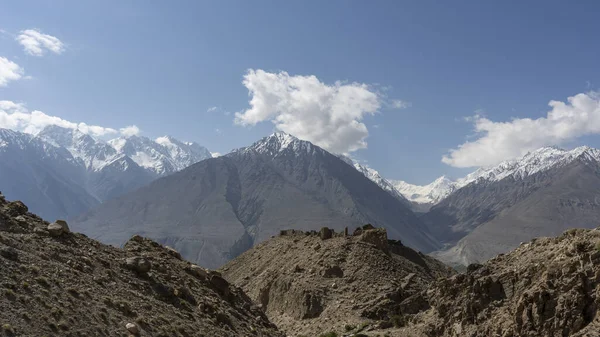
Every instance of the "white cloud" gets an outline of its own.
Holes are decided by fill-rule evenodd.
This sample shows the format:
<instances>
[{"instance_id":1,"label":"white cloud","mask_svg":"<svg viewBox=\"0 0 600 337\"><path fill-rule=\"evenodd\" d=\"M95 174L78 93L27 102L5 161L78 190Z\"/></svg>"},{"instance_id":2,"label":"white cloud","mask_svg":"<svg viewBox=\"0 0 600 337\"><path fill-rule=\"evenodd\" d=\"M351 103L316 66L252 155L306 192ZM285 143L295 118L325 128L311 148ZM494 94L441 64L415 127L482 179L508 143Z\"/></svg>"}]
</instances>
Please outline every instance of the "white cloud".
<instances>
[{"instance_id":1,"label":"white cloud","mask_svg":"<svg viewBox=\"0 0 600 337\"><path fill-rule=\"evenodd\" d=\"M17 64L11 61L4 57L0 57L0 87L5 87L11 81L18 80L23 77L24 70Z\"/></svg>"},{"instance_id":2,"label":"white cloud","mask_svg":"<svg viewBox=\"0 0 600 337\"><path fill-rule=\"evenodd\" d=\"M382 97L365 84L336 82L330 85L324 83L314 76L290 76L287 72L271 73L260 70L249 69L244 78L243 83L247 88L251 97L249 109L235 114L235 123L241 125L253 125L265 121L272 121L277 129L314 143L334 153L346 153L367 147L366 139L368 132L366 125L361 122L364 116L376 113L381 105Z\"/></svg>"},{"instance_id":3,"label":"white cloud","mask_svg":"<svg viewBox=\"0 0 600 337\"><path fill-rule=\"evenodd\" d=\"M25 53L35 56L43 56L47 50L60 55L65 49L65 45L57 38L53 36L41 33L39 30L33 29L29 29L20 32L16 39L24 48Z\"/></svg>"},{"instance_id":4,"label":"white cloud","mask_svg":"<svg viewBox=\"0 0 600 337\"><path fill-rule=\"evenodd\" d=\"M215 132L216 134L221 135L223 133L221 129L217 128L216 127Z\"/></svg>"},{"instance_id":5,"label":"white cloud","mask_svg":"<svg viewBox=\"0 0 600 337\"><path fill-rule=\"evenodd\" d=\"M126 137L135 136L139 135L140 131L140 130L136 125L133 125L122 128L119 129L119 130L122 135Z\"/></svg>"},{"instance_id":6,"label":"white cloud","mask_svg":"<svg viewBox=\"0 0 600 337\"><path fill-rule=\"evenodd\" d=\"M222 154L218 152L211 152L211 156L214 158L222 156Z\"/></svg>"},{"instance_id":7,"label":"white cloud","mask_svg":"<svg viewBox=\"0 0 600 337\"><path fill-rule=\"evenodd\" d=\"M413 105L409 102L397 99L394 99L390 101L390 106L395 109L403 109L411 107Z\"/></svg>"},{"instance_id":8,"label":"white cloud","mask_svg":"<svg viewBox=\"0 0 600 337\"><path fill-rule=\"evenodd\" d=\"M586 135L600 134L600 93L595 92L581 93L568 98L568 102L554 101L548 102L551 109L545 117L535 119L527 118L515 118L508 122L495 122L478 114L468 119L473 122L477 138L473 141L468 141L458 147L442 158L442 162L457 167L472 167L493 165L505 160L521 156L532 150L545 146L560 145Z\"/></svg>"},{"instance_id":9,"label":"white cloud","mask_svg":"<svg viewBox=\"0 0 600 337\"><path fill-rule=\"evenodd\" d=\"M72 129L76 129L84 133L94 136L106 136L120 133L116 129L93 125L89 125L85 123L76 123L65 120L59 117L48 115L40 111L36 110L29 112L24 104L4 100L0 100L0 128L5 128L32 134L36 134L46 127L51 125L55 125L66 128ZM134 131L139 133L139 129L135 126L119 129L123 136Z\"/></svg>"},{"instance_id":10,"label":"white cloud","mask_svg":"<svg viewBox=\"0 0 600 337\"><path fill-rule=\"evenodd\" d=\"M219 108L215 106L212 107L209 107L207 110L207 112L213 112L217 110Z\"/></svg>"}]
</instances>

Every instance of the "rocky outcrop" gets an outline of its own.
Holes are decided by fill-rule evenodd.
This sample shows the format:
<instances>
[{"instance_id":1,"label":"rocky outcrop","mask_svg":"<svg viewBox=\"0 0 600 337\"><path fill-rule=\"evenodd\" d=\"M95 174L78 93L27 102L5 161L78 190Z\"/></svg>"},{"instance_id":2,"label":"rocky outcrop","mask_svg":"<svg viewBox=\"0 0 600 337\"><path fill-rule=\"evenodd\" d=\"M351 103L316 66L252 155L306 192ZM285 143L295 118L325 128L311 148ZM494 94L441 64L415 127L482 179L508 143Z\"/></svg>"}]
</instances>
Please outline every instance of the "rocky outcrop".
<instances>
[{"instance_id":1,"label":"rocky outcrop","mask_svg":"<svg viewBox=\"0 0 600 337\"><path fill-rule=\"evenodd\" d=\"M408 313L415 304L428 307L428 302L414 296L423 292L439 277L452 275L453 271L437 261L404 246L400 242L387 240L386 230L368 225L348 236L345 230L338 233L328 228L315 231L282 230L279 236L260 244L227 264L221 270L224 277L233 284L242 288L253 300L261 305L271 320L290 336L317 336L328 331L357 334L369 327L375 329L380 325L391 326L405 320L402 304Z\"/></svg>"},{"instance_id":2,"label":"rocky outcrop","mask_svg":"<svg viewBox=\"0 0 600 337\"><path fill-rule=\"evenodd\" d=\"M573 229L556 238L540 238L524 244L509 254L500 255L484 264L470 266L465 274L441 280L431 287L426 297L432 307L433 319L423 320L430 329L425 329L429 336L597 336L600 330L598 311L600 304L600 230Z\"/></svg>"}]
</instances>

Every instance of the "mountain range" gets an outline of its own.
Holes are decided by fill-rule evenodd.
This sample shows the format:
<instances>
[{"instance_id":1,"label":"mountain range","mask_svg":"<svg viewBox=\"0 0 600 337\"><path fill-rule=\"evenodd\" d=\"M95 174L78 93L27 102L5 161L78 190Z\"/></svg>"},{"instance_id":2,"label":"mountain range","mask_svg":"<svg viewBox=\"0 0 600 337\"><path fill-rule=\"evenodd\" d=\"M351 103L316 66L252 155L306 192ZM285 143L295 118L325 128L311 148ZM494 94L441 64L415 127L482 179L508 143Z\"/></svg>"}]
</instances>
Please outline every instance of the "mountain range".
<instances>
[{"instance_id":1,"label":"mountain range","mask_svg":"<svg viewBox=\"0 0 600 337\"><path fill-rule=\"evenodd\" d=\"M105 201L142 186L159 177L170 174L201 160L211 157L210 151L195 143L185 143L168 136L154 140L144 137L134 136L106 141L99 140L77 130L54 126L48 126L35 135L0 128L0 185L5 196L25 201L34 212L51 219L73 217Z\"/></svg>"},{"instance_id":2,"label":"mountain range","mask_svg":"<svg viewBox=\"0 0 600 337\"><path fill-rule=\"evenodd\" d=\"M319 230L323 225L340 230L370 223L387 229L391 237L453 265L464 265L485 260L514 248L533 237L555 235L570 227L594 227L600 217L600 151L589 147L580 147L569 151L553 147L544 147L519 158L478 170L460 179L452 180L444 176L425 186L412 185L403 181L386 179L377 171L346 156L332 154L317 146L284 133L277 133L218 158L213 158L207 149L195 143L182 142L168 136L152 139L137 136L100 140L76 130L51 125L35 135L0 128L0 188L10 198L23 200L37 213L45 217L74 219L80 230L108 243L120 245L133 234L141 233L179 249L190 259L215 268L283 229Z\"/></svg>"},{"instance_id":3,"label":"mountain range","mask_svg":"<svg viewBox=\"0 0 600 337\"><path fill-rule=\"evenodd\" d=\"M108 201L76 220L73 227L101 241L119 245L136 233L149 237L178 250L187 258L209 267L219 266L260 242L286 229L320 230L323 226L341 230L347 227L351 230L366 223L385 228L391 237L422 251L431 251L440 247L408 206L397 197L384 190L345 161L315 145L283 133L277 133L262 139L248 147L235 150L227 155L202 161L174 174L157 180L135 191Z\"/></svg>"}]
</instances>

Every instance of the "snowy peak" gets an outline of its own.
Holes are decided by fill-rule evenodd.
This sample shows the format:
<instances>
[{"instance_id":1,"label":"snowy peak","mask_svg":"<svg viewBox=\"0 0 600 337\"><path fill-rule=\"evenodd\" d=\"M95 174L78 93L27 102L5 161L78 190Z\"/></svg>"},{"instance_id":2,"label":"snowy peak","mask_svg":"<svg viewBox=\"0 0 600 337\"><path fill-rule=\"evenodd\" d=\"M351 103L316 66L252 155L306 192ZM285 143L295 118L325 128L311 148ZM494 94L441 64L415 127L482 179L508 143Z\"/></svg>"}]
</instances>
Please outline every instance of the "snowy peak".
<instances>
[{"instance_id":1,"label":"snowy peak","mask_svg":"<svg viewBox=\"0 0 600 337\"><path fill-rule=\"evenodd\" d=\"M441 176L431 183L423 186L415 185L399 180L391 181L396 189L405 197L412 202L423 204L435 204L442 200L452 193L453 191L457 189L457 183L444 176Z\"/></svg>"},{"instance_id":2,"label":"snowy peak","mask_svg":"<svg viewBox=\"0 0 600 337\"><path fill-rule=\"evenodd\" d=\"M309 153L318 148L318 147L307 141L301 140L293 136L283 132L277 132L269 136L265 137L246 148L243 148L237 151L252 151L271 156L276 156L282 153L292 152L296 155L300 155L302 153Z\"/></svg>"},{"instance_id":3,"label":"snowy peak","mask_svg":"<svg viewBox=\"0 0 600 337\"><path fill-rule=\"evenodd\" d=\"M196 143L185 143L169 136L160 137L155 140L146 137L134 136L126 138L123 137L111 140L108 142L115 150L128 156L140 166L149 170L159 175L171 174L197 162L211 157L210 151Z\"/></svg>"},{"instance_id":4,"label":"snowy peak","mask_svg":"<svg viewBox=\"0 0 600 337\"><path fill-rule=\"evenodd\" d=\"M456 190L473 183L479 183L499 181L508 177L516 179L523 179L531 175L548 170L554 167L567 165L575 160L581 160L589 162L600 162L600 150L586 146L582 146L571 150L566 150L555 147L544 147L526 154L522 157L517 159L505 161L495 166L486 168L481 168L463 178L453 181L444 176L440 177L430 184L422 186L410 184L400 180L392 181L396 189L408 199L417 203L422 203L435 204L439 202Z\"/></svg>"},{"instance_id":5,"label":"snowy peak","mask_svg":"<svg viewBox=\"0 0 600 337\"><path fill-rule=\"evenodd\" d=\"M99 141L88 135L83 133L78 130L74 129L63 128L58 126L48 126L41 131L36 137L56 146L64 148L70 152L73 157L81 161L87 170L97 171L117 160L121 157L112 147L105 143Z\"/></svg>"},{"instance_id":6,"label":"snowy peak","mask_svg":"<svg viewBox=\"0 0 600 337\"><path fill-rule=\"evenodd\" d=\"M586 146L582 146L569 151L554 147L544 147L528 153L519 159L505 161L493 167L487 168L481 168L476 171L457 181L461 187L473 182L486 181L498 181L508 177L512 177L516 179L522 179L526 177L549 169L558 166L562 166L570 163L577 159L595 162L600 162L600 150Z\"/></svg>"},{"instance_id":7,"label":"snowy peak","mask_svg":"<svg viewBox=\"0 0 600 337\"><path fill-rule=\"evenodd\" d=\"M173 173L204 159L212 157L210 152L205 148L195 143L185 143L169 136L160 137L155 140L140 136L122 137L105 142L94 138L77 130L54 126L48 126L39 133L36 137L45 141L55 146L64 148L71 153L73 157L81 161L89 171L99 171L116 162L123 163L122 167L126 169L130 166L124 158L128 158L141 167L154 174L160 176Z\"/></svg>"}]
</instances>

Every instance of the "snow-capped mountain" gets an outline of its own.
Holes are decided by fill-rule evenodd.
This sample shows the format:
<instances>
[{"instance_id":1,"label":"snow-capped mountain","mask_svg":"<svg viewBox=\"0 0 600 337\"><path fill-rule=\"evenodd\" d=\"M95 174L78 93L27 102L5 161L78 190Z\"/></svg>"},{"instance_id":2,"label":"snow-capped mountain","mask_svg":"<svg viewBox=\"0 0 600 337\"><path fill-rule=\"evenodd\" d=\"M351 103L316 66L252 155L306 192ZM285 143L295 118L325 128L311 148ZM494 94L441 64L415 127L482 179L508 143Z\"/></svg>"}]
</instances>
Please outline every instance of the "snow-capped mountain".
<instances>
[{"instance_id":1,"label":"snow-capped mountain","mask_svg":"<svg viewBox=\"0 0 600 337\"><path fill-rule=\"evenodd\" d=\"M390 181L393 185L395 189L399 191L404 197L413 202L420 204L435 204L447 197L451 193L456 189L459 188L457 182L451 180L445 176L441 176L431 183L427 185L422 186L410 184L400 180L392 180Z\"/></svg>"},{"instance_id":2,"label":"snow-capped mountain","mask_svg":"<svg viewBox=\"0 0 600 337\"><path fill-rule=\"evenodd\" d=\"M136 136L132 136L127 138L122 137L108 141L108 144L113 147L116 151L129 157L140 166L160 176L171 174L199 161L212 157L209 151L205 148L196 143L185 143L168 136L160 137L154 140L144 137Z\"/></svg>"},{"instance_id":3,"label":"snow-capped mountain","mask_svg":"<svg viewBox=\"0 0 600 337\"><path fill-rule=\"evenodd\" d=\"M325 226L342 232L345 227L352 229L367 223L386 228L389 237L402 240L403 244L427 252L440 247L432 240L415 214L404 204L338 157L311 143L283 133L275 133L250 145L214 159L206 160L147 185L120 198L110 200L73 222L73 227L105 242L120 245L137 232L179 250L187 258L204 266L215 267L284 229L318 230Z\"/></svg>"},{"instance_id":4,"label":"snow-capped mountain","mask_svg":"<svg viewBox=\"0 0 600 337\"><path fill-rule=\"evenodd\" d=\"M457 180L458 185L461 187L473 182L490 181L498 181L508 177L512 177L516 179L522 179L526 177L549 169L553 167L560 166L568 164L577 158L584 158L593 161L600 161L600 150L586 146L582 146L571 150L566 150L555 147L544 147L528 153L522 157L517 159L505 161L495 166L488 168L481 168L461 179Z\"/></svg>"},{"instance_id":5,"label":"snow-capped mountain","mask_svg":"<svg viewBox=\"0 0 600 337\"><path fill-rule=\"evenodd\" d=\"M18 187L6 182L1 186L3 191L8 197L21 199L35 211L50 218L71 216L86 210L90 206L122 194L144 185L159 177L173 173L211 156L207 149L195 143L185 143L167 136L153 140L143 137L118 138L107 142L96 139L77 130L53 126L48 126L36 135L28 134L0 128L0 158L2 167L7 173L2 178L27 181L50 181L49 175L57 181L53 182L55 191L63 189L78 191L67 196L54 197L52 201L47 200L49 193L38 188L43 182L29 187L30 193L26 193ZM66 206L78 204L70 198L74 195L86 202L76 207ZM50 210L46 205L56 204Z\"/></svg>"},{"instance_id":6,"label":"snow-capped mountain","mask_svg":"<svg viewBox=\"0 0 600 337\"><path fill-rule=\"evenodd\" d=\"M598 198L600 187L600 151L586 146L568 150L551 147L544 147L526 154L520 158L503 162L493 167L480 169L457 181L462 186L440 202L421 218L432 234L448 248L443 251L436 253L437 257L448 263L467 263L479 262L511 249L535 237L556 235L570 228L591 228L597 226L600 215L600 202Z\"/></svg>"},{"instance_id":7,"label":"snow-capped mountain","mask_svg":"<svg viewBox=\"0 0 600 337\"><path fill-rule=\"evenodd\" d=\"M572 150L566 150L555 147L544 147L528 153L521 158L505 161L495 166L484 168L480 168L464 177L454 180L449 179L445 176L441 176L431 183L423 186L419 185L414 185L401 180L389 180L398 191L410 201L420 204L429 204L434 205L443 200L455 191L472 183L479 183L499 181L505 178L510 177L517 179L523 179L529 176L549 169L554 167L568 164L577 158L583 157L593 161L600 161L600 150L585 146L581 146Z\"/></svg>"},{"instance_id":8,"label":"snow-capped mountain","mask_svg":"<svg viewBox=\"0 0 600 337\"><path fill-rule=\"evenodd\" d=\"M365 165L361 164L345 155L338 155L338 157L353 167L378 185L384 190L391 194L398 199L407 205L411 205L408 199L404 196L400 192L393 184L392 182L382 177L379 172Z\"/></svg>"},{"instance_id":9,"label":"snow-capped mountain","mask_svg":"<svg viewBox=\"0 0 600 337\"><path fill-rule=\"evenodd\" d=\"M231 153L242 152L254 152L274 157L286 153L292 153L298 156L304 153L310 153L314 151L326 151L309 142L301 140L293 136L283 132L276 132L256 142L250 146L235 150Z\"/></svg>"}]
</instances>

